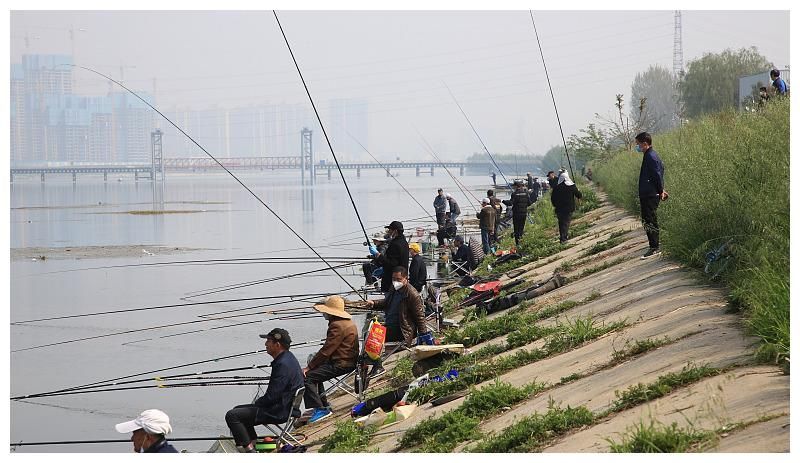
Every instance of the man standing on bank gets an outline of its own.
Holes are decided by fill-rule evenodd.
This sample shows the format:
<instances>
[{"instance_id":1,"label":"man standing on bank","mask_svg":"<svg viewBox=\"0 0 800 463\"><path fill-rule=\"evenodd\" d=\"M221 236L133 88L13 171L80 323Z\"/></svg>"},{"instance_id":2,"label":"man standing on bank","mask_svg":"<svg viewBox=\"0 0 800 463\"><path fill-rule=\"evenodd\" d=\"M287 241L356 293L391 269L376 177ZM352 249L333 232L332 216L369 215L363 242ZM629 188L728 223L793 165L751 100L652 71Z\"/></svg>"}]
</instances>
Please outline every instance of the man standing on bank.
<instances>
[{"instance_id":1,"label":"man standing on bank","mask_svg":"<svg viewBox=\"0 0 800 463\"><path fill-rule=\"evenodd\" d=\"M561 172L558 178L558 182L551 194L551 200L558 220L560 245L566 244L568 237L568 232L572 215L576 208L575 199L579 199L583 196L572 181L571 181L567 172Z\"/></svg>"},{"instance_id":2,"label":"man standing on bank","mask_svg":"<svg viewBox=\"0 0 800 463\"><path fill-rule=\"evenodd\" d=\"M646 132L642 132L635 137L636 145L636 151L643 153L643 158L640 171L639 182L639 193L643 225L649 242L649 250L641 257L644 259L662 254L659 247L659 228L656 211L661 201L667 200L668 194L664 187L664 166L658 154L652 147L652 136Z\"/></svg>"}]
</instances>

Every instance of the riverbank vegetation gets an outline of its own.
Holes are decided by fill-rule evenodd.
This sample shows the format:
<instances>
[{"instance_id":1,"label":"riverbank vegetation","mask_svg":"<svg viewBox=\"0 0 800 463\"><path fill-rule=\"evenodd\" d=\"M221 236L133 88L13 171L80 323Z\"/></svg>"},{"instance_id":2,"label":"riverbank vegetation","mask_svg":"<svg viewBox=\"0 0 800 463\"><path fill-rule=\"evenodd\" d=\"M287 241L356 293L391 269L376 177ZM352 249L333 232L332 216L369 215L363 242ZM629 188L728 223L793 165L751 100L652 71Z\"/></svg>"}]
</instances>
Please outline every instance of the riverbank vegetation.
<instances>
[{"instance_id":1,"label":"riverbank vegetation","mask_svg":"<svg viewBox=\"0 0 800 463\"><path fill-rule=\"evenodd\" d=\"M732 303L742 311L749 331L763 340L757 352L761 360L779 363L788 371L789 334L789 99L772 100L763 110L756 112L737 112L729 110L687 122L679 128L654 138L654 146L665 164L665 186L671 197L659 207L658 216L661 232L661 247L670 257L701 270L708 280L726 286ZM623 150L605 162L593 166L596 180L612 201L639 215L637 181L642 154Z\"/></svg>"}]
</instances>

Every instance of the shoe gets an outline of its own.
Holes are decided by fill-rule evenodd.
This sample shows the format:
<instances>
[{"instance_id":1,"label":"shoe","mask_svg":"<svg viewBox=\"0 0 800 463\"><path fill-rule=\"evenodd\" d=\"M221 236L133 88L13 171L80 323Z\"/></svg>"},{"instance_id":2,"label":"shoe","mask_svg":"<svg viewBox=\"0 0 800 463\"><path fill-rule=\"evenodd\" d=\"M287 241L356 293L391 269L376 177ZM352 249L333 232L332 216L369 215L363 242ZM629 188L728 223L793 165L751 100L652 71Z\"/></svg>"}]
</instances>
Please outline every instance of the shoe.
<instances>
[{"instance_id":1,"label":"shoe","mask_svg":"<svg viewBox=\"0 0 800 463\"><path fill-rule=\"evenodd\" d=\"M332 416L332 410L325 408L316 408L309 422L310 423L315 423L323 420L327 418Z\"/></svg>"},{"instance_id":2,"label":"shoe","mask_svg":"<svg viewBox=\"0 0 800 463\"><path fill-rule=\"evenodd\" d=\"M659 248L651 248L640 258L642 259L646 259L655 256L661 255L661 252Z\"/></svg>"},{"instance_id":3,"label":"shoe","mask_svg":"<svg viewBox=\"0 0 800 463\"><path fill-rule=\"evenodd\" d=\"M382 375L386 372L384 368L381 366L374 366L370 372L369 374L369 378L371 379L376 378Z\"/></svg>"}]
</instances>

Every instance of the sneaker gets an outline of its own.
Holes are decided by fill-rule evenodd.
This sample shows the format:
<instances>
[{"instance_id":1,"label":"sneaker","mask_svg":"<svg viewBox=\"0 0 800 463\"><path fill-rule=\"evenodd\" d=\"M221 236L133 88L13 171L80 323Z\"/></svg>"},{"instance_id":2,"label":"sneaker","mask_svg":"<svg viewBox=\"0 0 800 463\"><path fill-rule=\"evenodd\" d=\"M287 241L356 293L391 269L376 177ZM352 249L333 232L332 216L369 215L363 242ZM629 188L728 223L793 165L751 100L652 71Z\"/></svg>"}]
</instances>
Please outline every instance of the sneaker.
<instances>
[{"instance_id":1,"label":"sneaker","mask_svg":"<svg viewBox=\"0 0 800 463\"><path fill-rule=\"evenodd\" d=\"M323 420L332 416L332 410L325 408L315 408L309 423L315 423Z\"/></svg>"},{"instance_id":2,"label":"sneaker","mask_svg":"<svg viewBox=\"0 0 800 463\"><path fill-rule=\"evenodd\" d=\"M650 257L657 256L661 254L661 252L659 248L651 248L640 258L642 259L646 259Z\"/></svg>"},{"instance_id":3,"label":"sneaker","mask_svg":"<svg viewBox=\"0 0 800 463\"><path fill-rule=\"evenodd\" d=\"M376 378L382 375L386 372L384 368L383 367L378 365L373 367L369 374L369 378L372 379L372 378Z\"/></svg>"}]
</instances>

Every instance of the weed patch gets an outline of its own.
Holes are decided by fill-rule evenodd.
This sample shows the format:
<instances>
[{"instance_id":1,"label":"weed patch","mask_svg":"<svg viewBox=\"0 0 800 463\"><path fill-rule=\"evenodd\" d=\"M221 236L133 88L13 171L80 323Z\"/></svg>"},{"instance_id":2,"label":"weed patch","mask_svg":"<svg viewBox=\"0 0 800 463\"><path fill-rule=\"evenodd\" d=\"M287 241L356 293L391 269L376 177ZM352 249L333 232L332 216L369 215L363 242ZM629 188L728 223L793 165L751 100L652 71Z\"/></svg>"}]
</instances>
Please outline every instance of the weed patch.
<instances>
[{"instance_id":1,"label":"weed patch","mask_svg":"<svg viewBox=\"0 0 800 463\"><path fill-rule=\"evenodd\" d=\"M694 383L704 378L716 375L720 373L719 369L709 367L705 365L697 367L690 364L677 373L669 373L665 375L659 376L655 382L648 384L641 383L631 386L623 392L614 391L617 398L608 411L609 413L621 411L657 398L663 397L677 388Z\"/></svg>"},{"instance_id":2,"label":"weed patch","mask_svg":"<svg viewBox=\"0 0 800 463\"><path fill-rule=\"evenodd\" d=\"M320 453L354 453L364 451L369 444L371 439L377 428L372 426L362 428L350 420L344 420L336 423L335 430L331 436L327 438L326 442L320 449Z\"/></svg>"},{"instance_id":3,"label":"weed patch","mask_svg":"<svg viewBox=\"0 0 800 463\"><path fill-rule=\"evenodd\" d=\"M640 423L628 429L622 437L621 442L617 443L607 438L611 452L618 453L682 453L692 450L702 450L717 443L719 438L715 432L696 429L692 426L681 428L675 423L667 426L652 420L648 424Z\"/></svg>"}]
</instances>

